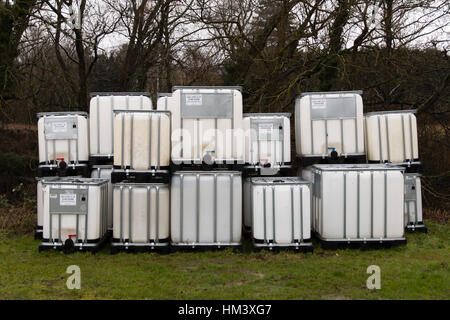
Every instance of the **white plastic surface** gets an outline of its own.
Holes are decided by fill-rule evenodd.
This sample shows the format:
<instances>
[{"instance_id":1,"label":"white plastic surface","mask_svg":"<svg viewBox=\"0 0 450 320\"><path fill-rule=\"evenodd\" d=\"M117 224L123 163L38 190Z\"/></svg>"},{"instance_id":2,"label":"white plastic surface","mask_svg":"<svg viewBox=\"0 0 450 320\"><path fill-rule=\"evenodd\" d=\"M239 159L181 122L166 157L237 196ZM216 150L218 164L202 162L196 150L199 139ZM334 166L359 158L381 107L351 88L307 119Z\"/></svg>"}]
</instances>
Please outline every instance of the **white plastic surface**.
<instances>
[{"instance_id":1,"label":"white plastic surface","mask_svg":"<svg viewBox=\"0 0 450 320\"><path fill-rule=\"evenodd\" d=\"M114 129L113 114L113 110L152 110L152 103L150 97L142 95L133 95L129 96L125 95L100 95L92 97L90 103L90 139L91 155L100 156L108 156L113 155L113 135Z\"/></svg>"},{"instance_id":2,"label":"white plastic surface","mask_svg":"<svg viewBox=\"0 0 450 320\"><path fill-rule=\"evenodd\" d=\"M295 106L295 120L296 150L297 156L302 157L313 156L317 157L328 156L332 150L328 148L334 148L339 156L358 155L364 154L365 150L364 146L363 111L363 102L362 98L359 94L343 92L344 93L320 93L304 96L297 98ZM311 120L311 110L322 108L327 104L327 101L340 98L353 99L356 107L355 114L356 118L347 118L340 114L339 110L333 110L334 115L327 120ZM321 101L323 105L311 104L313 100Z\"/></svg>"},{"instance_id":3,"label":"white plastic surface","mask_svg":"<svg viewBox=\"0 0 450 320\"><path fill-rule=\"evenodd\" d=\"M114 185L113 197L114 205L113 239L128 239L133 243L147 243L151 240L169 239L169 191L168 185L151 184L129 185L123 184ZM130 190L132 199L131 213L131 238L130 235L130 211L129 202ZM122 203L120 195L122 187Z\"/></svg>"},{"instance_id":4,"label":"white plastic surface","mask_svg":"<svg viewBox=\"0 0 450 320\"><path fill-rule=\"evenodd\" d=\"M218 174L204 172L183 172L183 174L173 174L171 184L171 236L173 244L186 243L220 243L225 244L241 242L242 224L242 181L240 173L231 171ZM214 182L216 176L216 188Z\"/></svg>"}]
</instances>

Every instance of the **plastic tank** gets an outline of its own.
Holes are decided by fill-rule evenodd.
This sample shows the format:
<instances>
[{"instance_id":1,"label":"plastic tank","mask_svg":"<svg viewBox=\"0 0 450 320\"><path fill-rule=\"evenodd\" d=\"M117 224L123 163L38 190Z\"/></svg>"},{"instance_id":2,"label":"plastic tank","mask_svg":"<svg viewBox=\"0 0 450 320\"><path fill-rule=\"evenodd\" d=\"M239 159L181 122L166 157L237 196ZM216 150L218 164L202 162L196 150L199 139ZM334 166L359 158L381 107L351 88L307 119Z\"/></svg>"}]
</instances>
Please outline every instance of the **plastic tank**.
<instances>
[{"instance_id":1,"label":"plastic tank","mask_svg":"<svg viewBox=\"0 0 450 320\"><path fill-rule=\"evenodd\" d=\"M104 179L76 178L66 178L62 179L41 179L43 191L43 240L40 249L55 249L65 247L68 241L72 243L74 247L80 249L97 246L104 240L107 229L107 187L108 181Z\"/></svg>"},{"instance_id":2,"label":"plastic tank","mask_svg":"<svg viewBox=\"0 0 450 320\"><path fill-rule=\"evenodd\" d=\"M152 110L152 101L149 93L143 92L100 92L96 93L91 93L90 108L90 137L91 157L96 158L112 158L114 151L113 134L114 130L113 111L118 109L125 110Z\"/></svg>"},{"instance_id":3,"label":"plastic tank","mask_svg":"<svg viewBox=\"0 0 450 320\"><path fill-rule=\"evenodd\" d=\"M278 168L286 164L290 164L291 160L290 131L290 113L253 113L251 114L244 114L243 124L246 135L245 140L245 163L251 166L269 166L272 168Z\"/></svg>"},{"instance_id":4,"label":"plastic tank","mask_svg":"<svg viewBox=\"0 0 450 320\"><path fill-rule=\"evenodd\" d=\"M325 158L330 157L333 150L336 151L338 156L343 158L365 155L364 141L363 116L363 101L361 95L363 91L342 91L340 92L314 92L304 93L296 98L295 109L295 118L296 152L298 157L318 157Z\"/></svg>"},{"instance_id":5,"label":"plastic tank","mask_svg":"<svg viewBox=\"0 0 450 320\"><path fill-rule=\"evenodd\" d=\"M191 247L202 246L212 246L216 247L227 246L240 246L242 230L242 184L241 173L236 171L180 171L173 174L171 184L171 237L173 246L187 246Z\"/></svg>"},{"instance_id":6,"label":"plastic tank","mask_svg":"<svg viewBox=\"0 0 450 320\"><path fill-rule=\"evenodd\" d=\"M88 115L84 112L48 112L46 113L38 113L38 130L39 152L39 160L40 164L46 164L63 161L66 163L72 163L87 162L89 157L88 124Z\"/></svg>"},{"instance_id":7,"label":"plastic tank","mask_svg":"<svg viewBox=\"0 0 450 320\"><path fill-rule=\"evenodd\" d=\"M129 168L133 170L148 170L155 168L168 167L170 163L170 144L171 120L169 111L137 111L115 110L114 146L114 166L122 168Z\"/></svg>"},{"instance_id":8,"label":"plastic tank","mask_svg":"<svg viewBox=\"0 0 450 320\"><path fill-rule=\"evenodd\" d=\"M162 242L168 245L169 235L170 190L168 184L150 183L132 184L134 183L122 183L114 184L113 198L114 200L114 219L113 244L116 245L126 244L130 246L141 244L157 243Z\"/></svg>"},{"instance_id":9,"label":"plastic tank","mask_svg":"<svg viewBox=\"0 0 450 320\"><path fill-rule=\"evenodd\" d=\"M255 246L299 246L304 245L311 246L311 202L310 183L297 177L260 177L251 179L251 209L252 235L254 240Z\"/></svg>"},{"instance_id":10,"label":"plastic tank","mask_svg":"<svg viewBox=\"0 0 450 320\"><path fill-rule=\"evenodd\" d=\"M401 163L418 161L419 157L417 127L417 120L415 114L415 110L407 111L393 111L368 113L365 115L366 129L367 151L368 160L372 162L378 162Z\"/></svg>"},{"instance_id":11,"label":"plastic tank","mask_svg":"<svg viewBox=\"0 0 450 320\"><path fill-rule=\"evenodd\" d=\"M305 178L312 177L313 183L313 229L319 236L321 240L347 243L354 242L376 242L397 241L404 242L404 187L403 168L379 164L358 164L333 165L314 165L302 171Z\"/></svg>"},{"instance_id":12,"label":"plastic tank","mask_svg":"<svg viewBox=\"0 0 450 320\"><path fill-rule=\"evenodd\" d=\"M169 110L172 114L172 161L177 164L184 163L220 163L237 162L244 163L244 143L242 114L243 110L242 95L239 88L235 87L174 87L172 96L162 98L158 104L158 110Z\"/></svg>"}]
</instances>

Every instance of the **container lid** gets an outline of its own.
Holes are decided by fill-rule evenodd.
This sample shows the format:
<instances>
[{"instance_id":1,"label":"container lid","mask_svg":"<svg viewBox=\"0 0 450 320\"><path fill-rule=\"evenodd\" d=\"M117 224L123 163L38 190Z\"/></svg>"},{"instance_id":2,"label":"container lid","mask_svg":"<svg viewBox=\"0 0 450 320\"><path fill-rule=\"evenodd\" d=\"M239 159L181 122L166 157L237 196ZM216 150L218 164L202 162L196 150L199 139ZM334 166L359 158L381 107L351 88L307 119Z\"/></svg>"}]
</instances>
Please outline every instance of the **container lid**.
<instances>
[{"instance_id":1,"label":"container lid","mask_svg":"<svg viewBox=\"0 0 450 320\"><path fill-rule=\"evenodd\" d=\"M322 171L388 171L386 170L395 171L403 171L404 169L403 167L391 165L383 164L316 164L312 166L315 169Z\"/></svg>"},{"instance_id":2,"label":"container lid","mask_svg":"<svg viewBox=\"0 0 450 320\"><path fill-rule=\"evenodd\" d=\"M173 86L172 91L173 92L177 90L188 89L196 90L199 89L215 89L219 90L222 89L237 90L241 92L242 92L242 87L240 86Z\"/></svg>"},{"instance_id":3,"label":"container lid","mask_svg":"<svg viewBox=\"0 0 450 320\"><path fill-rule=\"evenodd\" d=\"M41 180L42 184L51 185L92 185L97 186L105 184L109 182L109 179L97 178L91 178L71 177L62 177L58 179L51 179L45 178Z\"/></svg>"},{"instance_id":4,"label":"container lid","mask_svg":"<svg viewBox=\"0 0 450 320\"><path fill-rule=\"evenodd\" d=\"M413 113L417 113L417 109L412 109L408 110L396 110L382 111L370 112L363 114L366 116L378 115L393 114L397 114L408 113L406 114Z\"/></svg>"},{"instance_id":5,"label":"container lid","mask_svg":"<svg viewBox=\"0 0 450 320\"><path fill-rule=\"evenodd\" d=\"M294 185L303 184L311 184L310 182L299 177L256 177L250 179L251 183L257 185L285 185L290 184L288 185L296 184Z\"/></svg>"},{"instance_id":6,"label":"container lid","mask_svg":"<svg viewBox=\"0 0 450 320\"><path fill-rule=\"evenodd\" d=\"M112 111L114 112L112 113L160 113L171 114L171 111L167 110L133 110L121 109L117 109Z\"/></svg>"},{"instance_id":7,"label":"container lid","mask_svg":"<svg viewBox=\"0 0 450 320\"><path fill-rule=\"evenodd\" d=\"M286 117L290 118L291 117L291 113L244 113L243 116L244 118L249 117Z\"/></svg>"},{"instance_id":8,"label":"container lid","mask_svg":"<svg viewBox=\"0 0 450 320\"><path fill-rule=\"evenodd\" d=\"M97 96L142 96L151 97L151 94L148 92L91 92L90 95L91 98Z\"/></svg>"},{"instance_id":9,"label":"container lid","mask_svg":"<svg viewBox=\"0 0 450 320\"><path fill-rule=\"evenodd\" d=\"M38 119L42 117L53 116L68 116L75 115L82 116L87 118L88 117L88 113L87 112L79 111L65 111L63 112L43 112L37 113L37 117Z\"/></svg>"},{"instance_id":10,"label":"container lid","mask_svg":"<svg viewBox=\"0 0 450 320\"><path fill-rule=\"evenodd\" d=\"M172 93L157 93L157 98L164 97L171 97L172 95Z\"/></svg>"},{"instance_id":11,"label":"container lid","mask_svg":"<svg viewBox=\"0 0 450 320\"><path fill-rule=\"evenodd\" d=\"M221 170L215 170L203 171L197 170L189 171L185 170L187 171L178 171L173 173L172 175L194 175L198 174L203 175L213 175L217 174L228 175L234 174L232 175L240 175L243 173L239 171Z\"/></svg>"},{"instance_id":12,"label":"container lid","mask_svg":"<svg viewBox=\"0 0 450 320\"><path fill-rule=\"evenodd\" d=\"M317 95L336 94L356 94L360 95L364 93L363 92L362 90L355 90L353 91L338 91L320 92L305 92L300 94L299 97L307 96L312 95Z\"/></svg>"}]
</instances>

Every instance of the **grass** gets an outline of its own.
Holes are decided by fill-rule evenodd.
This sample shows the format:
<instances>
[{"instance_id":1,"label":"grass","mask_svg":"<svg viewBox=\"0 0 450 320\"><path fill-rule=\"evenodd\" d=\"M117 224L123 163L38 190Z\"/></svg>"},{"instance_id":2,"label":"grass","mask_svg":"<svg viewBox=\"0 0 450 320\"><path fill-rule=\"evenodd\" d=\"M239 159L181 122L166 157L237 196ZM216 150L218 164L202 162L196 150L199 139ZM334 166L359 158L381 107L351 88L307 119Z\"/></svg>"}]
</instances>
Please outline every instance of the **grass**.
<instances>
[{"instance_id":1,"label":"grass","mask_svg":"<svg viewBox=\"0 0 450 320\"><path fill-rule=\"evenodd\" d=\"M284 252L276 254L270 252L252 253L247 247L244 253L221 252L183 253L164 255L143 253L110 255L107 247L96 255L88 253L76 253L68 256L60 252L48 252L38 253L37 247L39 243L30 237L9 236L5 233L0 235L0 299L446 299L450 299L449 248L449 226L427 221L429 234L409 234L407 246L378 250L363 251L352 249L332 251L325 251L316 243L314 254L303 254ZM365 271L369 265L378 265L381 269L381 290L368 290L365 285L368 275ZM81 290L67 290L66 285L68 265L78 265L81 270Z\"/></svg>"}]
</instances>

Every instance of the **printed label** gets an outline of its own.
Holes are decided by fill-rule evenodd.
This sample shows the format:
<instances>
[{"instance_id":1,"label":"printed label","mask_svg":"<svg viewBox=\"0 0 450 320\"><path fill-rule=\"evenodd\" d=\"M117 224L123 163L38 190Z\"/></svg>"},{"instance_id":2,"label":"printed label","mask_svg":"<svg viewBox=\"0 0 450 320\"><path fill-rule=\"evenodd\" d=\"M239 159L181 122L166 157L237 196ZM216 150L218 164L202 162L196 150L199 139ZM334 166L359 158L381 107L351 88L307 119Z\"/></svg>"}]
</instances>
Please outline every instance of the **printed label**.
<instances>
[{"instance_id":1,"label":"printed label","mask_svg":"<svg viewBox=\"0 0 450 320\"><path fill-rule=\"evenodd\" d=\"M60 194L60 206L76 206L77 203L76 194L69 194L65 193L67 194Z\"/></svg>"},{"instance_id":2,"label":"printed label","mask_svg":"<svg viewBox=\"0 0 450 320\"><path fill-rule=\"evenodd\" d=\"M312 99L312 109L325 109L327 105L327 103L326 99Z\"/></svg>"},{"instance_id":3,"label":"printed label","mask_svg":"<svg viewBox=\"0 0 450 320\"><path fill-rule=\"evenodd\" d=\"M258 125L258 130L260 135L268 135L272 134L273 128L273 124L271 123L263 123Z\"/></svg>"},{"instance_id":4,"label":"printed label","mask_svg":"<svg viewBox=\"0 0 450 320\"><path fill-rule=\"evenodd\" d=\"M67 132L67 123L65 122L52 122L52 130L54 133Z\"/></svg>"},{"instance_id":5,"label":"printed label","mask_svg":"<svg viewBox=\"0 0 450 320\"><path fill-rule=\"evenodd\" d=\"M202 104L202 95L200 94L187 94L186 97L186 101L185 101L187 106L201 106Z\"/></svg>"}]
</instances>

